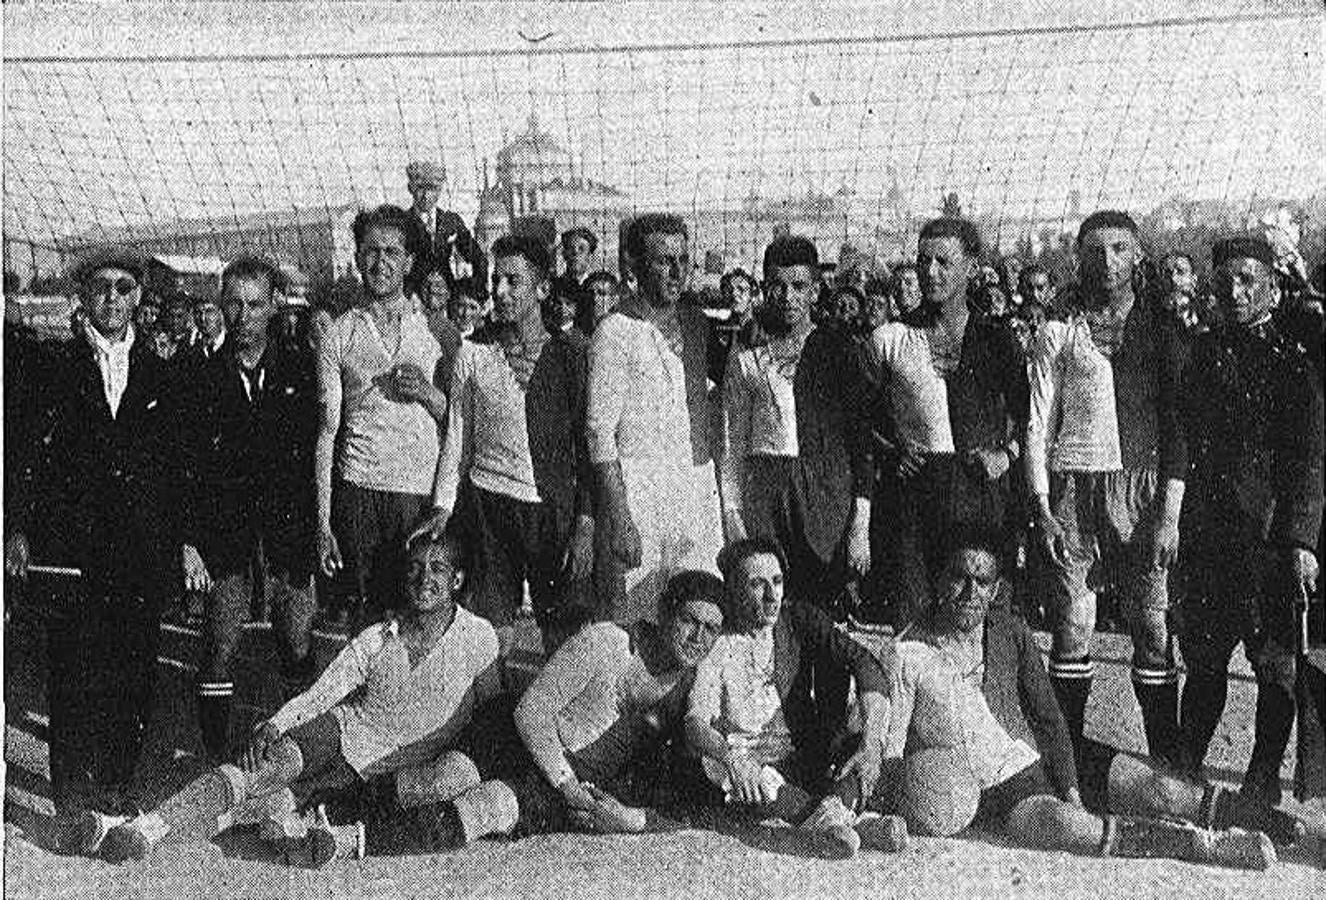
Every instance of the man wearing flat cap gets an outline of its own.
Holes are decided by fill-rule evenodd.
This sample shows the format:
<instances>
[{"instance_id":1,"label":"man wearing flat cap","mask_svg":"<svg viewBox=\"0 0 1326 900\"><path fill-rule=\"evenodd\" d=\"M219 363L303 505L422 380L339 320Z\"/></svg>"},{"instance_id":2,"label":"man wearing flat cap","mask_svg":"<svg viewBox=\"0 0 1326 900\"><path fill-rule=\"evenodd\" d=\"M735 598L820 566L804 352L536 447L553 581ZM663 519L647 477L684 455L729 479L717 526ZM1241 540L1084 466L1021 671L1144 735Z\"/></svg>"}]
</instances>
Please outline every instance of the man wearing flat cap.
<instances>
[{"instance_id":1,"label":"man wearing flat cap","mask_svg":"<svg viewBox=\"0 0 1326 900\"><path fill-rule=\"evenodd\" d=\"M80 598L75 608L54 610L48 628L51 779L56 812L67 816L88 808L114 814L133 804L131 781L152 707L160 616L167 599L179 590L182 561L177 524L180 505L177 441L178 410L173 366L151 353L146 337L135 333L131 318L143 292L144 261L132 253L106 252L85 259L73 270L88 326L61 350L47 384L33 388L50 392L52 409L41 433L47 457L32 521L43 523L60 545L71 548L73 559L52 561L80 568ZM196 559L183 559L186 587L191 577Z\"/></svg>"},{"instance_id":2,"label":"man wearing flat cap","mask_svg":"<svg viewBox=\"0 0 1326 900\"><path fill-rule=\"evenodd\" d=\"M1279 299L1272 247L1261 237L1239 236L1215 242L1212 252L1214 290L1220 322L1193 341L1189 358L1172 358L1161 425L1176 437L1161 444L1175 455L1162 466L1184 481L1180 558L1189 586L1179 615L1179 643L1188 671L1181 707L1187 766L1198 773L1225 704L1228 663L1235 647L1242 640L1258 684L1254 747L1242 791L1276 804L1280 797L1279 772L1294 718L1296 602L1314 594L1318 575L1317 549L1323 510L1323 389L1303 344L1286 329L1276 310Z\"/></svg>"},{"instance_id":3,"label":"man wearing flat cap","mask_svg":"<svg viewBox=\"0 0 1326 900\"><path fill-rule=\"evenodd\" d=\"M412 161L406 167L407 187L412 199L411 210L422 222L426 236L406 285L407 293L423 298L427 275L434 271L442 272L453 297L462 286L482 299L487 296L487 262L486 255L460 216L455 212L438 208L441 190L446 180L445 168L439 163L428 161Z\"/></svg>"}]
</instances>

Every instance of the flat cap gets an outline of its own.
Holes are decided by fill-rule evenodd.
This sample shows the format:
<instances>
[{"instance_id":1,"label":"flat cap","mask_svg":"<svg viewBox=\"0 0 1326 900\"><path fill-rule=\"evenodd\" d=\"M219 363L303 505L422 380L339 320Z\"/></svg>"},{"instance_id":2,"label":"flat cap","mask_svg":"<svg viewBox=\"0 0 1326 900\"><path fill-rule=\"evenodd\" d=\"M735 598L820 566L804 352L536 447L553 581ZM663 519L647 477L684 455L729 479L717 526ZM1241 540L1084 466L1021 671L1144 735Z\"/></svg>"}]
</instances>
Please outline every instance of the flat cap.
<instances>
[{"instance_id":1,"label":"flat cap","mask_svg":"<svg viewBox=\"0 0 1326 900\"><path fill-rule=\"evenodd\" d=\"M406 168L406 175L408 183L428 186L440 186L446 182L446 174L444 166L438 162L417 160L409 163Z\"/></svg>"},{"instance_id":2,"label":"flat cap","mask_svg":"<svg viewBox=\"0 0 1326 900\"><path fill-rule=\"evenodd\" d=\"M1254 234L1243 234L1218 239L1212 243L1212 267L1218 267L1233 259L1248 258L1257 260L1269 267L1275 268L1276 255L1271 245L1264 237Z\"/></svg>"}]
</instances>

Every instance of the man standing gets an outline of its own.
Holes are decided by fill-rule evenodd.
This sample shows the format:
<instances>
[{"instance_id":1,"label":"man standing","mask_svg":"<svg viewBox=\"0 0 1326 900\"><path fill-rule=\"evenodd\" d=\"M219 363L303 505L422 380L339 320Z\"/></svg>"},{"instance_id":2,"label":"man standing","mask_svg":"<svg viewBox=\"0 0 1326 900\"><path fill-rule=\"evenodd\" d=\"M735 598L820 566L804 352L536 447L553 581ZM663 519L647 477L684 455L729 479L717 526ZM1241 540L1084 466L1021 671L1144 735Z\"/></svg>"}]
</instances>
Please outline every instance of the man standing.
<instances>
[{"instance_id":1,"label":"man standing","mask_svg":"<svg viewBox=\"0 0 1326 900\"><path fill-rule=\"evenodd\" d=\"M1182 487L1158 483L1158 414L1161 364L1167 342L1178 338L1136 292L1143 254L1135 222L1124 212L1099 210L1086 218L1078 231L1080 282L1065 304L1065 319L1043 323L1033 343L1029 358L1030 404L1025 467L1041 546L1050 564L1053 596L1048 606L1054 632L1049 671L1076 748L1081 748L1083 720L1093 675L1090 651L1096 616L1096 590L1101 570L1114 574L1133 637L1132 683L1140 706L1151 756L1171 762L1178 760L1177 677L1168 630L1168 568L1173 556L1157 538L1176 523Z\"/></svg>"},{"instance_id":2,"label":"man standing","mask_svg":"<svg viewBox=\"0 0 1326 900\"><path fill-rule=\"evenodd\" d=\"M1181 704L1187 766L1198 774L1225 705L1228 662L1237 642L1243 641L1258 684L1254 747L1242 790L1275 805L1280 800L1279 773L1294 717L1296 602L1305 602L1316 590L1323 497L1323 402L1321 381L1304 347L1273 313L1279 298L1271 246L1257 236L1220 240L1213 245L1214 286L1221 324L1194 340L1190 361L1176 381L1173 414L1164 420L1176 432L1164 462L1167 477L1178 481L1174 506L1183 501L1181 530L1176 516L1166 518L1162 544L1170 554L1182 534L1180 561L1190 587L1181 607L1180 645L1188 671Z\"/></svg>"},{"instance_id":3,"label":"man standing","mask_svg":"<svg viewBox=\"0 0 1326 900\"><path fill-rule=\"evenodd\" d=\"M564 296L579 307L590 299L588 286L585 282L592 268L593 254L597 251L598 243L596 236L587 227L576 227L563 233L561 237L561 253L564 263L564 273L553 281L553 293L559 296Z\"/></svg>"},{"instance_id":4,"label":"man standing","mask_svg":"<svg viewBox=\"0 0 1326 900\"><path fill-rule=\"evenodd\" d=\"M51 371L52 408L41 439L50 457L35 510L74 554L84 592L76 609L54 611L49 626L49 691L52 794L58 813L65 817L87 808L113 814L135 805L130 785L152 707L160 617L166 601L179 587L181 558L179 540L180 483L176 432L180 419L171 366L153 355L132 328L132 315L143 290L144 262L132 254L111 252L91 257L75 269L88 324L63 350ZM198 558L184 555L185 588L198 589L205 574Z\"/></svg>"},{"instance_id":5,"label":"man standing","mask_svg":"<svg viewBox=\"0 0 1326 900\"><path fill-rule=\"evenodd\" d=\"M401 575L405 540L429 507L436 481L440 425L446 418L446 398L433 382L441 351L422 312L412 307L403 289L420 241L421 226L413 215L396 207L384 206L358 215L353 223L357 263L363 282L363 301L327 325L318 342L318 381L320 412L315 458L317 533L317 555L322 570L329 578L345 566L351 572L359 599L355 615L388 609ZM333 461L339 477L333 490Z\"/></svg>"},{"instance_id":6,"label":"man standing","mask_svg":"<svg viewBox=\"0 0 1326 900\"><path fill-rule=\"evenodd\" d=\"M1203 326L1196 301L1197 279L1192 260L1186 253L1170 252L1161 258L1158 300L1160 312L1183 331L1194 331Z\"/></svg>"},{"instance_id":7,"label":"man standing","mask_svg":"<svg viewBox=\"0 0 1326 900\"><path fill-rule=\"evenodd\" d=\"M184 552L201 556L211 590L207 603L204 660L198 675L199 722L210 763L228 762L229 719L234 686L231 669L255 585L272 598L286 700L312 683L314 662L310 650L313 598L315 493L313 460L318 424L316 375L311 354L301 346L283 349L269 339L269 324L277 312L275 267L263 260L246 256L230 264L223 273L221 301L229 326L225 345L197 367L184 425L192 494L184 507ZM262 560L262 570L253 572L254 559Z\"/></svg>"},{"instance_id":8,"label":"man standing","mask_svg":"<svg viewBox=\"0 0 1326 900\"><path fill-rule=\"evenodd\" d=\"M666 214L644 214L629 222L624 232L624 259L633 272L638 289L597 325L590 347L586 430L596 479L595 515L607 541L595 562L624 572L626 596L614 601L612 617L622 625L656 616L656 599L669 577L693 558L696 568L711 567L720 543L715 481L709 448L709 412L705 366L706 328L703 316L695 307L678 307L690 275L687 227L678 217Z\"/></svg>"},{"instance_id":9,"label":"man standing","mask_svg":"<svg viewBox=\"0 0 1326 900\"><path fill-rule=\"evenodd\" d=\"M818 256L814 243L803 237L776 238L764 252L767 344L737 350L723 384L721 476L724 530L729 542L751 535L776 539L788 557L791 594L818 605L841 622L854 604L846 601L847 584L870 570L869 528L872 462L859 432L862 380L850 341L838 328L811 325L809 311L820 290ZM847 679L833 679L829 667L816 666L816 682L826 713L846 712Z\"/></svg>"},{"instance_id":10,"label":"man standing","mask_svg":"<svg viewBox=\"0 0 1326 900\"><path fill-rule=\"evenodd\" d=\"M446 181L445 169L441 164L429 161L413 161L406 167L407 187L412 199L411 211L423 227L423 237L413 265L408 274L407 292L422 297L424 280L429 272L438 271L445 275L452 296L462 286L481 299L485 296L488 282L487 257L460 216L455 212L438 208L441 190Z\"/></svg>"},{"instance_id":11,"label":"man standing","mask_svg":"<svg viewBox=\"0 0 1326 900\"><path fill-rule=\"evenodd\" d=\"M202 296L194 300L193 316L199 339L195 345L195 353L203 360L211 359L219 352L226 339L227 327L221 304L216 297Z\"/></svg>"},{"instance_id":12,"label":"man standing","mask_svg":"<svg viewBox=\"0 0 1326 900\"><path fill-rule=\"evenodd\" d=\"M551 294L550 260L546 247L532 235L503 236L494 243L494 322L462 343L456 358L450 391L451 402L442 450L435 509L424 527L438 534L452 515L464 508L478 537L482 574L475 589L474 611L495 624L504 652L512 645L514 620L527 584L541 627L554 606L553 589L570 530L557 534L547 499L574 488L574 472L556 471L546 464L554 448L535 443L540 418L554 414L543 387L532 382L548 338L539 307ZM586 536L586 558L592 546L592 532Z\"/></svg>"},{"instance_id":13,"label":"man standing","mask_svg":"<svg viewBox=\"0 0 1326 900\"><path fill-rule=\"evenodd\" d=\"M1025 401L1025 382L1015 341L1008 328L994 318L973 313L968 303L968 286L979 273L980 236L973 224L961 218L945 217L928 221L919 234L917 264L923 298L921 305L898 321L882 324L871 333L869 351L879 371L878 381L887 405L891 452L884 464L875 505L882 513L876 521L877 569L858 616L862 625L901 628L929 604L931 588L943 562L938 546L953 521L972 521L997 529L1009 524L1010 470L1022 451L1017 435Z\"/></svg>"}]
</instances>

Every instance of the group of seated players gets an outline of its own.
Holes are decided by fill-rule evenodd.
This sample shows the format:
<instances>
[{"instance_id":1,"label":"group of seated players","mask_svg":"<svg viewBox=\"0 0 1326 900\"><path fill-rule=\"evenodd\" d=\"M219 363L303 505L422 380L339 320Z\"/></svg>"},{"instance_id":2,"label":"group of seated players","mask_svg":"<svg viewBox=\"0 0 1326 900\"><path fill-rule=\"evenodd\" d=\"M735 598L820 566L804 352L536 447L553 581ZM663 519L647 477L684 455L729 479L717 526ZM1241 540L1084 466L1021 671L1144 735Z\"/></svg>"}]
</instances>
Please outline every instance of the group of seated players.
<instances>
[{"instance_id":1,"label":"group of seated players","mask_svg":"<svg viewBox=\"0 0 1326 900\"><path fill-rule=\"evenodd\" d=\"M1025 846L1122 857L1159 856L1263 870L1276 859L1274 845L1294 842L1304 826L1262 800L1178 775L1091 741L1077 758L1038 649L1024 620L1011 609L997 535L960 525L951 530L933 605L896 639L869 648L836 626L816 604L783 593L787 566L781 547L762 536L737 540L722 550L718 576L690 570L672 576L658 602L658 624L591 622L564 642L518 700L504 690L495 628L466 608L474 552L459 528L417 538L411 546L404 600L393 614L354 637L312 686L259 726L238 762L210 769L148 812L130 818L87 812L78 835L80 851L114 861L141 859L236 826L252 825L291 863L317 867L337 858L450 851L481 838L566 830L634 834L736 821L812 856L847 859L862 849L896 853L912 834L950 836L975 823ZM855 688L850 710L826 709L810 687L814 662L849 671Z\"/></svg>"}]
</instances>

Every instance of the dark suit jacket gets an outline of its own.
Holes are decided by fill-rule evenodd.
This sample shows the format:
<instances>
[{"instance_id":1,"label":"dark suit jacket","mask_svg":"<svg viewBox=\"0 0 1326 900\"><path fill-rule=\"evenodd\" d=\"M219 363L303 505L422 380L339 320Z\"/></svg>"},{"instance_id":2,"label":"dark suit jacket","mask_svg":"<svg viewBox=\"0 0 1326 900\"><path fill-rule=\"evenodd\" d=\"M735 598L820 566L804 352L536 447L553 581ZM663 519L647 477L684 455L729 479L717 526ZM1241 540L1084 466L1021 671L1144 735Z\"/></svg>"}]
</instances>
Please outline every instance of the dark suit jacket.
<instances>
[{"instance_id":1,"label":"dark suit jacket","mask_svg":"<svg viewBox=\"0 0 1326 900\"><path fill-rule=\"evenodd\" d=\"M313 456L318 422L316 369L310 352L287 353L270 343L255 373L261 371L261 386L254 385L252 400L246 392L233 346L228 341L217 354L198 364L182 418L188 499L181 512L183 538L202 552L210 569L219 565L223 571L247 563L253 539L259 532L286 545L293 544L311 553L315 505Z\"/></svg>"},{"instance_id":2,"label":"dark suit jacket","mask_svg":"<svg viewBox=\"0 0 1326 900\"><path fill-rule=\"evenodd\" d=\"M532 373L526 394L526 416L530 450L539 495L552 511L557 527L558 541L568 538L576 514L592 515L591 493L593 470L589 458L585 426L588 339L575 327L551 336L544 346Z\"/></svg>"},{"instance_id":3,"label":"dark suit jacket","mask_svg":"<svg viewBox=\"0 0 1326 900\"><path fill-rule=\"evenodd\" d=\"M1184 535L1198 541L1188 546L1220 553L1231 544L1244 545L1261 541L1316 550L1322 521L1323 497L1323 392L1320 378L1303 343L1287 334L1275 318L1255 328L1220 328L1196 337L1190 351L1177 344L1166 361L1162 426L1171 438L1162 442L1164 475L1187 481Z\"/></svg>"},{"instance_id":4,"label":"dark suit jacket","mask_svg":"<svg viewBox=\"0 0 1326 900\"><path fill-rule=\"evenodd\" d=\"M433 271L442 272L453 295L462 284L482 301L487 296L488 276L486 255L458 213L447 210L438 209L434 211L435 222L432 239L419 255L407 283L407 291L421 296L426 276ZM450 262L453 248L473 269L472 277L462 282L455 277Z\"/></svg>"},{"instance_id":5,"label":"dark suit jacket","mask_svg":"<svg viewBox=\"0 0 1326 900\"><path fill-rule=\"evenodd\" d=\"M859 366L859 357L847 336L819 326L807 338L794 380L799 461L806 478L808 518L804 526L808 543L823 560L832 559L844 536L853 496L870 497L873 489L874 462L864 416L867 386Z\"/></svg>"},{"instance_id":6,"label":"dark suit jacket","mask_svg":"<svg viewBox=\"0 0 1326 900\"><path fill-rule=\"evenodd\" d=\"M131 350L128 382L115 417L111 415L95 354L85 339L77 338L64 347L55 363L50 383L53 401L43 440L49 451L40 512L68 547L94 593L139 596L158 601L179 586L179 517L183 486L179 449L180 398L174 365L155 356L141 336Z\"/></svg>"}]
</instances>

